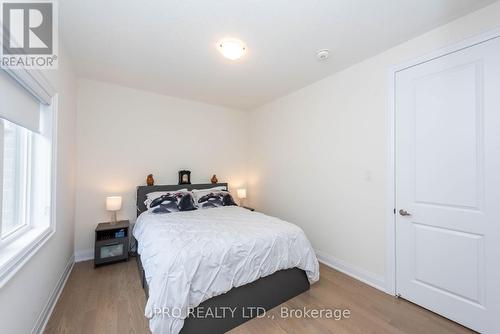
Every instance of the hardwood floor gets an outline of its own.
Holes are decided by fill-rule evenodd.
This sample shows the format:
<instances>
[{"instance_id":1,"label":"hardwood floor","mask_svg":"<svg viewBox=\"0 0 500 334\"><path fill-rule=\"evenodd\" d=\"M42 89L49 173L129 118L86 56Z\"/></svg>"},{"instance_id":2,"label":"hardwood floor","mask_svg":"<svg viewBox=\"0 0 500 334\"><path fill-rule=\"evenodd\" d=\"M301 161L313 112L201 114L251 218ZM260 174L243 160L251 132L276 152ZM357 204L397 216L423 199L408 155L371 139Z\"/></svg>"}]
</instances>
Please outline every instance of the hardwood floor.
<instances>
[{"instance_id":1,"label":"hardwood floor","mask_svg":"<svg viewBox=\"0 0 500 334\"><path fill-rule=\"evenodd\" d=\"M147 320L144 316L145 295L140 284L138 271L135 259L94 269L92 260L75 264L71 274L47 325L45 333L91 334L106 333L149 333Z\"/></svg>"},{"instance_id":2,"label":"hardwood floor","mask_svg":"<svg viewBox=\"0 0 500 334\"><path fill-rule=\"evenodd\" d=\"M348 333L375 333L456 334L473 332L459 325L404 300L394 298L328 267L321 265L321 279L306 292L269 311L265 317L252 320L232 330L231 334L274 333L278 334L297 333L333 333L337 334ZM148 323L144 315L145 296L139 282L138 270L134 258L128 262L119 263L94 269L91 261L76 264L47 325L45 333L97 334L148 333ZM280 317L281 307L288 309L347 309L351 314L349 318L340 320L329 318L314 319L284 318Z\"/></svg>"}]
</instances>

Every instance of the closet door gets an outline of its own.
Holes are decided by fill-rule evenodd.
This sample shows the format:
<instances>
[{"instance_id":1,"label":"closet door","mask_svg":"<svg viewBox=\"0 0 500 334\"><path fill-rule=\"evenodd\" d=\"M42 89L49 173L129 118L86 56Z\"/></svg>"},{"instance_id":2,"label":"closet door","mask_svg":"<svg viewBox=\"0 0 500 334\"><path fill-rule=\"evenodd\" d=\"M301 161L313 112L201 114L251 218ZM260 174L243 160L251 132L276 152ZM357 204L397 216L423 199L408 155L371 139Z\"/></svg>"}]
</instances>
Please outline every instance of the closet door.
<instances>
[{"instance_id":1,"label":"closet door","mask_svg":"<svg viewBox=\"0 0 500 334\"><path fill-rule=\"evenodd\" d=\"M473 329L485 333L500 333L500 39L497 38L406 69L396 73L395 110L396 216L396 291L402 297Z\"/></svg>"}]
</instances>

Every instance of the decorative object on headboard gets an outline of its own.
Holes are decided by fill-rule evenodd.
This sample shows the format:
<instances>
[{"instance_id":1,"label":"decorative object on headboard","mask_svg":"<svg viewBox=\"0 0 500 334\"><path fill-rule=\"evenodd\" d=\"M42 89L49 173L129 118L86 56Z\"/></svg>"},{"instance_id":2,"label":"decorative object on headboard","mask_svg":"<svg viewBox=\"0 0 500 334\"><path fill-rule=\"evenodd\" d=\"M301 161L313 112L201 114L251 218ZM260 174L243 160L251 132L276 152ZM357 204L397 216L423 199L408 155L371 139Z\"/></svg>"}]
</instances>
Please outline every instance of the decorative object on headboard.
<instances>
[{"instance_id":1,"label":"decorative object on headboard","mask_svg":"<svg viewBox=\"0 0 500 334\"><path fill-rule=\"evenodd\" d=\"M147 182L147 186L153 186L154 184L154 179L152 174L149 174L147 177L146 184Z\"/></svg>"},{"instance_id":2,"label":"decorative object on headboard","mask_svg":"<svg viewBox=\"0 0 500 334\"><path fill-rule=\"evenodd\" d=\"M191 172L187 170L182 170L180 171L179 172L179 181L178 183L179 185L184 184L191 184L190 178L190 174Z\"/></svg>"},{"instance_id":3,"label":"decorative object on headboard","mask_svg":"<svg viewBox=\"0 0 500 334\"><path fill-rule=\"evenodd\" d=\"M211 183L213 184L217 184L218 182L218 180L215 174L214 174L211 179Z\"/></svg>"}]
</instances>

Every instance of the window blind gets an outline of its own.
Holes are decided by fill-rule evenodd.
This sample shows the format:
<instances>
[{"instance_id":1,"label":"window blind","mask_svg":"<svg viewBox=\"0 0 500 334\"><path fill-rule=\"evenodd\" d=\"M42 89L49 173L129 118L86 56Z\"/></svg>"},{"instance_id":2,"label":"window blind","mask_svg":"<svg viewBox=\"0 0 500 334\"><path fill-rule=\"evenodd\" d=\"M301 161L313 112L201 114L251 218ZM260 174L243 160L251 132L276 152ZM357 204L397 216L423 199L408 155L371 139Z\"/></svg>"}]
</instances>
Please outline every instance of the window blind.
<instances>
[{"instance_id":1,"label":"window blind","mask_svg":"<svg viewBox=\"0 0 500 334\"><path fill-rule=\"evenodd\" d=\"M0 118L5 119L11 122L35 132L40 132L40 101L38 100L8 74L4 70L0 70Z\"/></svg>"}]
</instances>

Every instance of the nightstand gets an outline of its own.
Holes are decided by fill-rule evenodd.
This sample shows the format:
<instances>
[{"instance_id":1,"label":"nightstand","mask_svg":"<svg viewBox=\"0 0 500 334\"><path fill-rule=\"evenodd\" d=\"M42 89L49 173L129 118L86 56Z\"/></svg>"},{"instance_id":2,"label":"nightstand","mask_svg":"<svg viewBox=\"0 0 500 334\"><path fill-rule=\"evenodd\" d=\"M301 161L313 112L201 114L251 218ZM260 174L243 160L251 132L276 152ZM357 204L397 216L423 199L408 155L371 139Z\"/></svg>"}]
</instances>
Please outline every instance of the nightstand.
<instances>
[{"instance_id":1,"label":"nightstand","mask_svg":"<svg viewBox=\"0 0 500 334\"><path fill-rule=\"evenodd\" d=\"M119 261L128 260L129 240L129 227L130 225L128 220L123 220L114 224L108 223L99 223L95 230L95 248L94 265L97 266L103 264L113 263Z\"/></svg>"},{"instance_id":2,"label":"nightstand","mask_svg":"<svg viewBox=\"0 0 500 334\"><path fill-rule=\"evenodd\" d=\"M245 206L241 206L244 208L251 211L255 211L255 209L250 207Z\"/></svg>"}]
</instances>

